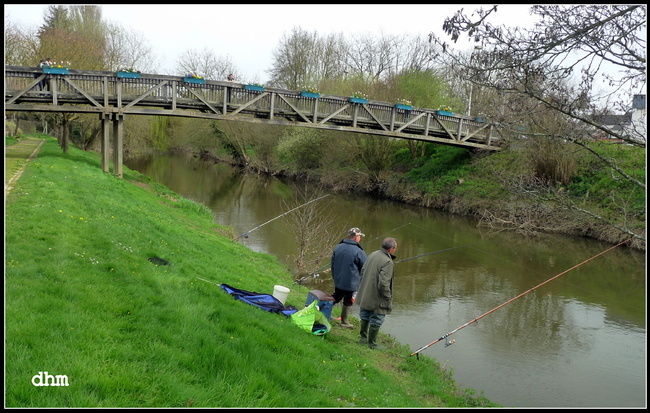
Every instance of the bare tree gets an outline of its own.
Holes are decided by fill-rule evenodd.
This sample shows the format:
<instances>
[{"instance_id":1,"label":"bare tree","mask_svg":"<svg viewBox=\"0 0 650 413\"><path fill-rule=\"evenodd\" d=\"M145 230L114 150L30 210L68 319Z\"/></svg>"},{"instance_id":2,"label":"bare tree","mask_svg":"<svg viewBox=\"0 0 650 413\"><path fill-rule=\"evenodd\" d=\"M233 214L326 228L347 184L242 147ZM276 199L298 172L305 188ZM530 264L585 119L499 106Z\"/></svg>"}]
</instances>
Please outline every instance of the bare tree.
<instances>
[{"instance_id":1,"label":"bare tree","mask_svg":"<svg viewBox=\"0 0 650 413\"><path fill-rule=\"evenodd\" d=\"M35 29L24 28L16 24L6 17L5 22L5 64L9 65L24 66L37 66L39 59L38 52L39 46L37 34Z\"/></svg>"},{"instance_id":2,"label":"bare tree","mask_svg":"<svg viewBox=\"0 0 650 413\"><path fill-rule=\"evenodd\" d=\"M239 72L229 56L223 57L214 55L214 52L206 47L201 51L193 49L187 50L181 53L176 63L176 74L182 76L188 73L191 73L215 80L226 80L229 74L233 74L236 79L240 77Z\"/></svg>"},{"instance_id":3,"label":"bare tree","mask_svg":"<svg viewBox=\"0 0 650 413\"><path fill-rule=\"evenodd\" d=\"M434 62L431 56L430 47L424 38L414 37L407 35L389 35L382 33L378 37L368 34L356 35L348 42L346 63L349 74L360 76L372 85L404 72L423 71L434 69Z\"/></svg>"},{"instance_id":4,"label":"bare tree","mask_svg":"<svg viewBox=\"0 0 650 413\"><path fill-rule=\"evenodd\" d=\"M435 56L466 82L471 82L499 96L495 101L501 106L500 116L492 111L491 117L498 121L500 129L520 136L523 120L534 121L533 111L557 113L572 121L573 127L548 136L571 141L584 147L626 178L645 189L645 184L625 173L612 162L586 146L583 138L603 132L635 146L646 147L645 125L642 125L643 135L634 130L618 130L604 123L603 115L610 114L613 108L629 110L632 103L629 94L620 95L623 91L640 92L645 85L645 30L646 6L561 6L531 6L531 12L540 16L541 20L533 29L511 28L490 25L486 18L498 8L477 11L478 21L473 21L460 11L446 20L443 29L455 42L465 32L483 45L483 51L474 59L466 53L451 50L448 44L432 33L429 39L442 47L443 52ZM610 88L603 92L595 83L598 79L607 81ZM572 77L576 71L582 74L579 83ZM620 71L610 70L612 65Z\"/></svg>"},{"instance_id":5,"label":"bare tree","mask_svg":"<svg viewBox=\"0 0 650 413\"><path fill-rule=\"evenodd\" d=\"M361 90L372 95L374 99L395 99L405 96L397 90L395 79L407 73L412 73L432 71L434 63L430 53L430 46L425 37L398 36L382 34L378 37L370 34L360 34L347 39L341 34L331 34L327 36L319 36L317 32L309 32L298 27L294 27L291 32L284 34L277 47L273 51L274 61L270 71L272 85L292 89L314 86L319 87L331 93L344 94Z\"/></svg>"},{"instance_id":6,"label":"bare tree","mask_svg":"<svg viewBox=\"0 0 650 413\"><path fill-rule=\"evenodd\" d=\"M333 35L323 38L319 37L316 31L308 32L299 27L295 27L288 33L283 34L278 46L272 52L274 60L271 68L268 72L270 76L270 83L277 86L292 89L314 86L318 84L325 78L338 78L343 72L344 68L343 59L345 47L341 35Z\"/></svg>"},{"instance_id":7,"label":"bare tree","mask_svg":"<svg viewBox=\"0 0 650 413\"><path fill-rule=\"evenodd\" d=\"M343 35L339 33L337 34L330 34L323 38L319 39L319 41L315 46L316 53L312 55L311 62L316 68L314 71L315 79L311 79L314 83L319 83L324 79L338 79L344 75L344 69L343 65L345 54L347 47Z\"/></svg>"},{"instance_id":8,"label":"bare tree","mask_svg":"<svg viewBox=\"0 0 650 413\"><path fill-rule=\"evenodd\" d=\"M151 72L158 73L157 69L158 65L153 54L151 46L147 42L143 33L132 30L125 29L121 25L113 23L107 23L105 29L105 36L106 48L104 58L105 66L107 70L116 71L125 68L132 68L144 72Z\"/></svg>"},{"instance_id":9,"label":"bare tree","mask_svg":"<svg viewBox=\"0 0 650 413\"><path fill-rule=\"evenodd\" d=\"M332 248L340 234L335 230L333 214L329 199L325 198L316 202L310 202L325 195L322 187L313 185L310 181L305 181L302 188L296 186L291 203L285 203L285 208L289 211L299 206L304 205L284 217L295 235L298 252L293 256L293 260L296 265L295 278L298 279L303 275L311 272L322 265L322 263L330 257Z\"/></svg>"},{"instance_id":10,"label":"bare tree","mask_svg":"<svg viewBox=\"0 0 650 413\"><path fill-rule=\"evenodd\" d=\"M396 54L397 44L395 37L385 35L382 33L380 37L376 38L369 34L358 35L354 35L351 40L347 58L347 64L351 74L355 74L360 76L368 83L376 83L381 79L389 75L389 69L393 67Z\"/></svg>"},{"instance_id":11,"label":"bare tree","mask_svg":"<svg viewBox=\"0 0 650 413\"><path fill-rule=\"evenodd\" d=\"M506 94L520 95L535 100L547 110L555 111L636 146L646 147L645 137L614 130L599 120L604 112L616 109L626 112L632 107L630 95L642 92L646 84L646 38L646 5L541 5L531 7L531 13L540 17L538 23L531 29L498 27L487 22L489 15L497 11L497 6L476 12L478 18L474 21L460 10L452 17L445 20L443 30L455 42L464 34L484 46L479 58L473 59L466 53L453 51L445 41L431 32L429 41L442 47L443 52L435 56L468 82ZM573 76L577 73L581 74L576 86ZM600 87L597 82L606 83L606 90Z\"/></svg>"}]
</instances>

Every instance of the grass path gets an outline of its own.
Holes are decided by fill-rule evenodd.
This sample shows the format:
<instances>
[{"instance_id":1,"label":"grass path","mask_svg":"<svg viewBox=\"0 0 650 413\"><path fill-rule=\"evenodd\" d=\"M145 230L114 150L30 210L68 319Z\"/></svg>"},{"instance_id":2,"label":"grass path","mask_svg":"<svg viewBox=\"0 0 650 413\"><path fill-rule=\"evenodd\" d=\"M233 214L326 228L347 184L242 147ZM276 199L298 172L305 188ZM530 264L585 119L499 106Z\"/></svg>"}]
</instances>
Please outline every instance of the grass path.
<instances>
[{"instance_id":1,"label":"grass path","mask_svg":"<svg viewBox=\"0 0 650 413\"><path fill-rule=\"evenodd\" d=\"M9 146L5 146L5 198L22 174L27 163L35 157L38 153L45 140L40 138L32 137L28 137L21 139L18 143Z\"/></svg>"}]
</instances>

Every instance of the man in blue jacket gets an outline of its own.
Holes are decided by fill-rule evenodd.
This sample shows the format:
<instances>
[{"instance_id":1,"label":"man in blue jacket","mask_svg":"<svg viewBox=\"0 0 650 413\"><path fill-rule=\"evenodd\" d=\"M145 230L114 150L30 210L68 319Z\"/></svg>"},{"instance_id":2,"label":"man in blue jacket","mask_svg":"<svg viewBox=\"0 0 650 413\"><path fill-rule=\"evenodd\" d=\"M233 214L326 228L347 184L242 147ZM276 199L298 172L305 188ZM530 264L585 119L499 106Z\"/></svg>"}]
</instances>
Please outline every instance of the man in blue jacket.
<instances>
[{"instance_id":1,"label":"man in blue jacket","mask_svg":"<svg viewBox=\"0 0 650 413\"><path fill-rule=\"evenodd\" d=\"M366 261L367 257L365 252L359 243L360 239L364 235L359 228L355 227L348 230L348 238L341 241L335 248L332 254L331 261L332 275L336 289L332 295L335 304L343 300L343 304L341 316L341 326L347 328L354 328L348 319L354 300L354 295L358 288L361 280L361 270Z\"/></svg>"}]
</instances>

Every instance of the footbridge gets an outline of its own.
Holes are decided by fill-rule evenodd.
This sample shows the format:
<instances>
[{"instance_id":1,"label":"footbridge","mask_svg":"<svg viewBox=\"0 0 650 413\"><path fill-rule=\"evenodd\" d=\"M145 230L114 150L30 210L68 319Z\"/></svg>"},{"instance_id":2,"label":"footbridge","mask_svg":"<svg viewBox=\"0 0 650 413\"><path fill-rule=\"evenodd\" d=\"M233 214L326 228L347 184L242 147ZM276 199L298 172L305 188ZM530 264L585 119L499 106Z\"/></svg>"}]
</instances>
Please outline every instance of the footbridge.
<instances>
[{"instance_id":1,"label":"footbridge","mask_svg":"<svg viewBox=\"0 0 650 413\"><path fill-rule=\"evenodd\" d=\"M44 73L44 69L5 65L5 111L20 111L74 113L96 113L102 122L102 169L109 173L109 143L112 128L114 174L122 177L123 121L125 115L173 116L297 126L354 132L489 150L499 150L503 141L496 133L492 124L468 117L441 113L437 110L413 107L405 107L391 103L369 100L357 100L346 97L248 85L230 82L188 78L167 75L59 69L57 73Z\"/></svg>"}]
</instances>

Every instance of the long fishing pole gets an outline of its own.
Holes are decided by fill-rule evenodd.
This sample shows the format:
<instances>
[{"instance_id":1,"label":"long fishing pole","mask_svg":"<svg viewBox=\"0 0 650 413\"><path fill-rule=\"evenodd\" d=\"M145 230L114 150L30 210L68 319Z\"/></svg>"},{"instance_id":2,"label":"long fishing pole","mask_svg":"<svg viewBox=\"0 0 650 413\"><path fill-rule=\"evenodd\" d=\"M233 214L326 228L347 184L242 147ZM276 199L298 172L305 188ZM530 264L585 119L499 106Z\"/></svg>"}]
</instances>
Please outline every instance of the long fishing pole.
<instances>
[{"instance_id":1,"label":"long fishing pole","mask_svg":"<svg viewBox=\"0 0 650 413\"><path fill-rule=\"evenodd\" d=\"M294 284L299 284L306 279L307 279L313 276L323 269L330 265L332 263L330 262L319 268L306 276L301 278L293 283ZM384 233L379 235L372 239L366 242L371 242L377 239L383 235L384 235L401 228L405 226L412 224L410 222L408 223L400 226L390 230Z\"/></svg>"},{"instance_id":2,"label":"long fishing pole","mask_svg":"<svg viewBox=\"0 0 650 413\"><path fill-rule=\"evenodd\" d=\"M311 200L282 214L254 228L235 238L233 238L233 242L234 241L242 237L248 237L248 234L273 221L295 210L307 205L308 204L319 200L325 197L329 196L329 194L327 194L313 200Z\"/></svg>"},{"instance_id":3,"label":"long fishing pole","mask_svg":"<svg viewBox=\"0 0 650 413\"><path fill-rule=\"evenodd\" d=\"M419 353L429 347L445 339L446 342L445 346L449 346L455 342L454 340L448 342L446 339L451 335L471 324L502 307L529 293L541 286L548 283L578 267L606 253L631 240L633 238L630 238L578 264L530 289L526 291L498 306L450 332L446 334L434 341L422 347L410 354L410 356L416 355L419 360Z\"/></svg>"}]
</instances>

